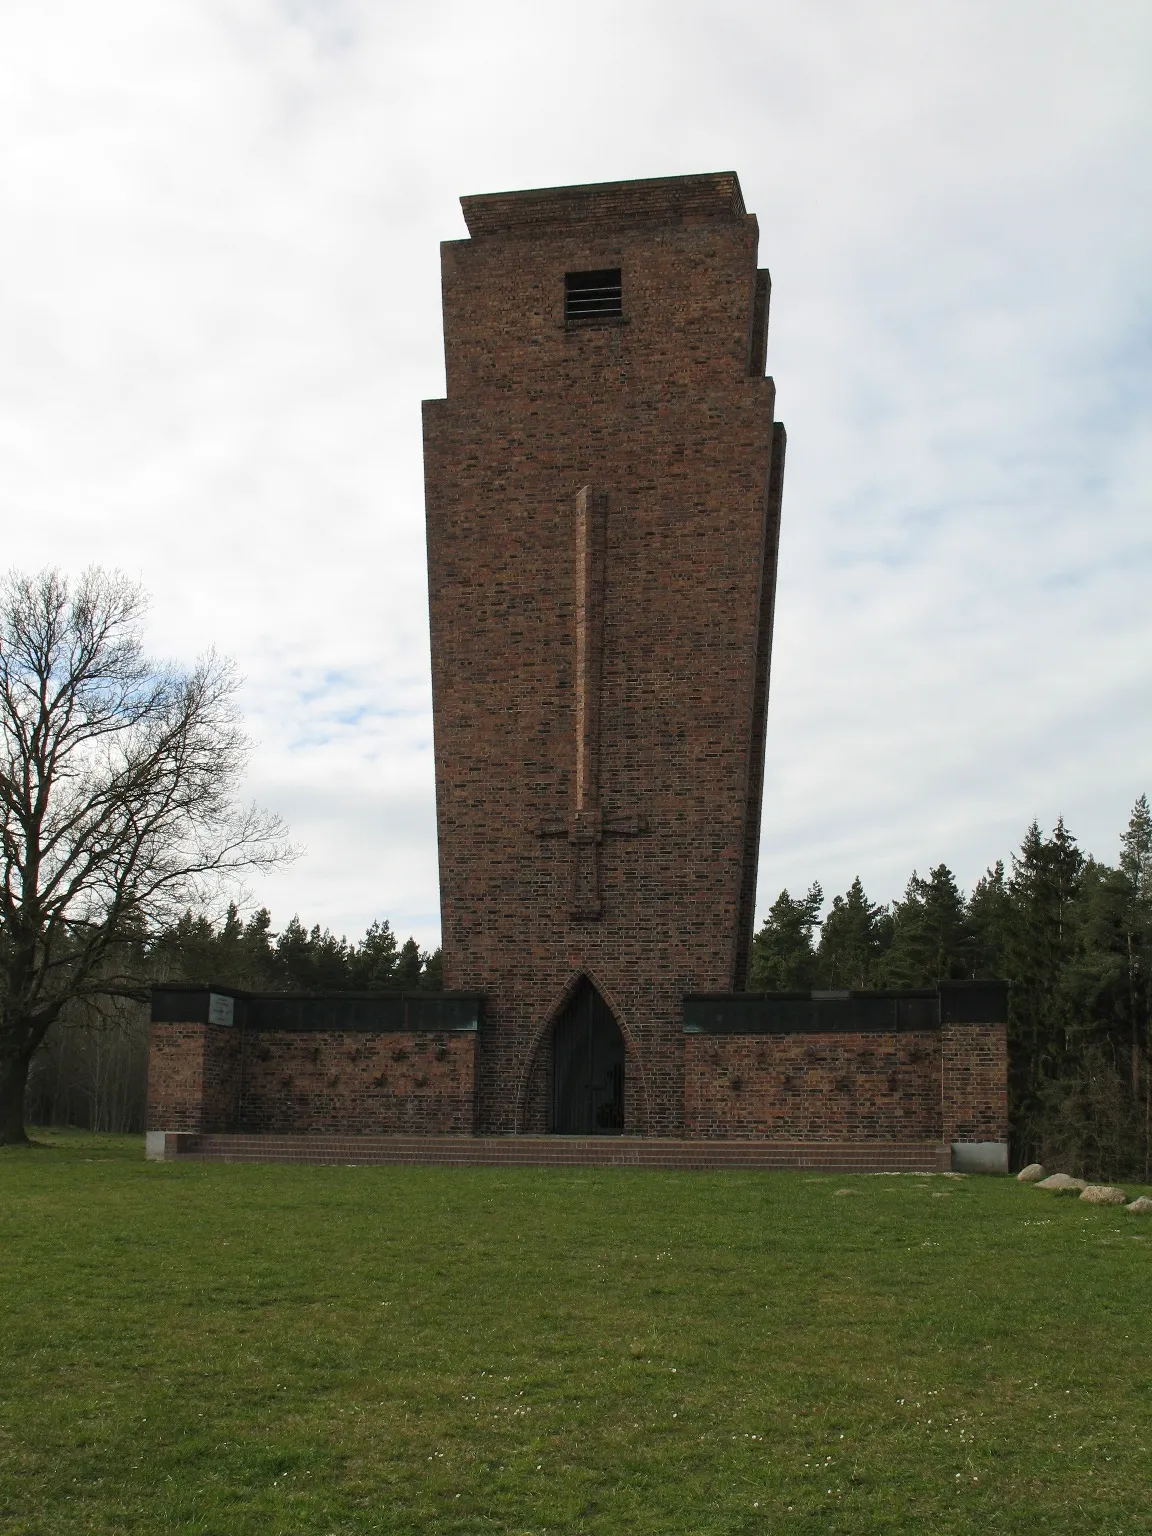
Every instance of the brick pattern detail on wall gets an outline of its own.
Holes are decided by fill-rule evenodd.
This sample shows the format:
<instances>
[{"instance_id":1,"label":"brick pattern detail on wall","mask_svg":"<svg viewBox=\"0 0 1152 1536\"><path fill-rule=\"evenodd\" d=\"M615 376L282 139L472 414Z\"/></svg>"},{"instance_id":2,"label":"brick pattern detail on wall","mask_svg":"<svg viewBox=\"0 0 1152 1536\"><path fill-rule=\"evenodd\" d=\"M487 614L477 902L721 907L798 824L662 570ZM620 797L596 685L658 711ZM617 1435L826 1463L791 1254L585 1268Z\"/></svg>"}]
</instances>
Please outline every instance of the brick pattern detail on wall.
<instances>
[{"instance_id":1,"label":"brick pattern detail on wall","mask_svg":"<svg viewBox=\"0 0 1152 1536\"><path fill-rule=\"evenodd\" d=\"M523 1136L497 1137L328 1135L278 1136L232 1134L192 1135L168 1133L163 1156L170 1158L238 1162L268 1162L512 1168L639 1168L690 1171L801 1169L834 1172L945 1172L950 1166L948 1150L933 1142L863 1142L775 1141L592 1136L588 1137Z\"/></svg>"},{"instance_id":2,"label":"brick pattern detail on wall","mask_svg":"<svg viewBox=\"0 0 1152 1536\"><path fill-rule=\"evenodd\" d=\"M774 383L753 373L767 292L757 269L758 224L744 210L735 176L721 175L463 200L471 238L441 247L447 399L424 402L424 448L443 946L446 986L485 994L478 1129L510 1133L552 1001L582 973L595 976L642 1060L650 1118L625 1130L678 1135L683 1127L682 995L734 989L740 979L758 836L763 714L757 691L767 686L779 478L768 497L774 433ZM540 830L577 822L577 497L584 486L605 497L598 716L599 915L572 916L573 842ZM608 268L622 270L623 321L565 325L565 273ZM541 1094L534 1086L526 1123L538 1124Z\"/></svg>"},{"instance_id":3,"label":"brick pattern detail on wall","mask_svg":"<svg viewBox=\"0 0 1152 1536\"><path fill-rule=\"evenodd\" d=\"M476 1041L475 1032L420 1035L405 1033L367 1034L314 1033L255 1033L247 1040L241 1129L277 1134L319 1132L442 1134L469 1133L474 1129Z\"/></svg>"},{"instance_id":4,"label":"brick pattern detail on wall","mask_svg":"<svg viewBox=\"0 0 1152 1536\"><path fill-rule=\"evenodd\" d=\"M222 1132L235 1128L238 1106L240 1043L238 1032L231 1028L201 1024L152 1024L151 1029L148 1080L147 1128L161 1130Z\"/></svg>"},{"instance_id":5,"label":"brick pattern detail on wall","mask_svg":"<svg viewBox=\"0 0 1152 1536\"><path fill-rule=\"evenodd\" d=\"M234 1130L277 1134L342 1133L361 1134L469 1134L475 1129L476 1033L243 1032L203 1025L152 1025L147 1128L155 1130L220 1132Z\"/></svg>"},{"instance_id":6,"label":"brick pattern detail on wall","mask_svg":"<svg viewBox=\"0 0 1152 1536\"><path fill-rule=\"evenodd\" d=\"M955 1142L1007 1140L1007 1057L1005 1025L963 1025L903 1033L683 1036L684 1136L702 1139L760 1138L784 1142ZM205 1133L469 1135L476 1129L477 1033L243 1032L204 1024L152 1025L147 1124L149 1129ZM551 1039L546 1031L522 1088L518 1116L520 1133L540 1135L550 1128ZM626 1079L626 1131L642 1134L651 1120L634 1047L630 1046Z\"/></svg>"},{"instance_id":7,"label":"brick pattern detail on wall","mask_svg":"<svg viewBox=\"0 0 1152 1536\"><path fill-rule=\"evenodd\" d=\"M946 1142L1008 1141L1007 1057L1007 1033L1005 1024L955 1025L944 1024L941 1030L941 1063L942 1139Z\"/></svg>"},{"instance_id":8,"label":"brick pattern detail on wall","mask_svg":"<svg viewBox=\"0 0 1152 1536\"><path fill-rule=\"evenodd\" d=\"M850 1141L941 1140L940 1035L936 1030L902 1033L685 1036L685 1134L693 1138L765 1137L783 1140Z\"/></svg>"}]
</instances>

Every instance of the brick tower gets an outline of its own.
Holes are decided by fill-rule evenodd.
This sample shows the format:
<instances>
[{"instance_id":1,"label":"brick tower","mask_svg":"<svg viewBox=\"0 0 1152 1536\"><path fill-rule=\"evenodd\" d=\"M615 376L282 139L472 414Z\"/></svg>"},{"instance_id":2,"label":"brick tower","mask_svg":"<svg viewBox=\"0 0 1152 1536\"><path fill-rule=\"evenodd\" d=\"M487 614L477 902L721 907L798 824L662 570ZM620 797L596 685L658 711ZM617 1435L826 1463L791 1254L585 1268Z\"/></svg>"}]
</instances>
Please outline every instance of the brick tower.
<instances>
[{"instance_id":1,"label":"brick tower","mask_svg":"<svg viewBox=\"0 0 1152 1536\"><path fill-rule=\"evenodd\" d=\"M764 369L770 277L756 266L758 231L733 173L465 197L461 202L471 238L442 245L447 398L423 406L439 856L446 987L484 993L476 1128L484 1132L615 1132L676 1135L684 1128L683 995L743 987L753 922L784 439Z\"/></svg>"}]
</instances>

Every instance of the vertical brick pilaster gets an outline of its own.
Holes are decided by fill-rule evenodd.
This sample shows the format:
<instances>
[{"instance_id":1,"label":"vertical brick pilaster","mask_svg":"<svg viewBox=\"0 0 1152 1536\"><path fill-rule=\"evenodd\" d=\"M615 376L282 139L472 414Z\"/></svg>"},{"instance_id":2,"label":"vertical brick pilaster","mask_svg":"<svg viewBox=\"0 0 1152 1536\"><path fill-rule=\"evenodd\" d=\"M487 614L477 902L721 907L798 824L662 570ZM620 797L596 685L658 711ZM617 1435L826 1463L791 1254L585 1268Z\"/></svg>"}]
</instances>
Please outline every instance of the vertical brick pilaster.
<instances>
[{"instance_id":1,"label":"vertical brick pilaster","mask_svg":"<svg viewBox=\"0 0 1152 1536\"><path fill-rule=\"evenodd\" d=\"M148 1080L147 1129L156 1131L225 1132L237 1127L241 1043L237 1029L201 1023L153 1023L151 1027Z\"/></svg>"},{"instance_id":2,"label":"vertical brick pilaster","mask_svg":"<svg viewBox=\"0 0 1152 1536\"><path fill-rule=\"evenodd\" d=\"M1008 1136L1007 1065L1006 1024L944 1023L941 1032L941 1092L943 1141L951 1143L1007 1142Z\"/></svg>"},{"instance_id":3,"label":"vertical brick pilaster","mask_svg":"<svg viewBox=\"0 0 1152 1536\"><path fill-rule=\"evenodd\" d=\"M204 1127L205 1039L208 1026L201 1024L155 1023L151 1026L146 1127L150 1131L202 1131Z\"/></svg>"}]
</instances>

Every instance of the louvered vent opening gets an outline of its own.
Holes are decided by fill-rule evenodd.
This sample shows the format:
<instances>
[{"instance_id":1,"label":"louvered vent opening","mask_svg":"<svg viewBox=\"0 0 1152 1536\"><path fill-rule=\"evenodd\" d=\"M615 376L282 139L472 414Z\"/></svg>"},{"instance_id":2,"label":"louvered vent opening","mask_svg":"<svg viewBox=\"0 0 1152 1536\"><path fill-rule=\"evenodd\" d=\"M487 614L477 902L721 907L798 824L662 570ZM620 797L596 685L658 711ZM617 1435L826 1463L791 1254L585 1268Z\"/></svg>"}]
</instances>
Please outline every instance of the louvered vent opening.
<instances>
[{"instance_id":1,"label":"louvered vent opening","mask_svg":"<svg viewBox=\"0 0 1152 1536\"><path fill-rule=\"evenodd\" d=\"M622 317L622 293L621 268L565 274L565 322L618 317Z\"/></svg>"}]
</instances>

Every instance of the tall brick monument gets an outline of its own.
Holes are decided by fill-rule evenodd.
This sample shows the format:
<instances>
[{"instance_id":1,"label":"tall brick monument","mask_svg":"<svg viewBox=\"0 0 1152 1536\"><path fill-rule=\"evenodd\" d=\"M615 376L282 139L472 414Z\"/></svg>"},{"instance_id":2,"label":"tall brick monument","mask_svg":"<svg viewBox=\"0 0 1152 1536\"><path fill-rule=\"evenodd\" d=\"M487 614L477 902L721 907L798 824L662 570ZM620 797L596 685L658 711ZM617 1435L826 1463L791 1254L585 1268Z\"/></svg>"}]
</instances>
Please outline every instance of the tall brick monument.
<instances>
[{"instance_id":1,"label":"tall brick monument","mask_svg":"<svg viewBox=\"0 0 1152 1536\"><path fill-rule=\"evenodd\" d=\"M770 285L735 174L719 174L463 198L470 239L442 246L447 397L423 408L445 994L262 994L177 983L153 988L148 1155L440 1163L622 1162L650 1166L1002 1171L1007 1169L1007 984L975 980L916 990L750 994L743 991L751 944L785 438L764 371Z\"/></svg>"},{"instance_id":2,"label":"tall brick monument","mask_svg":"<svg viewBox=\"0 0 1152 1536\"><path fill-rule=\"evenodd\" d=\"M757 266L758 229L732 172L462 198L470 238L441 246L447 399L424 402L424 433L438 820L445 985L485 995L478 1092L479 1130L680 1133L684 1114L683 1000L687 992L729 992L744 986L753 922L784 442L765 365L770 276Z\"/></svg>"}]
</instances>

